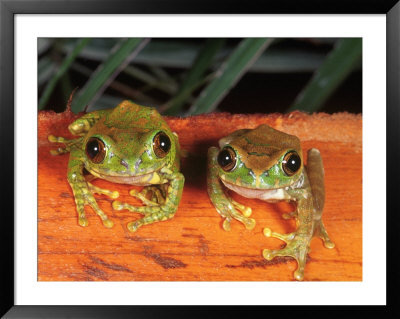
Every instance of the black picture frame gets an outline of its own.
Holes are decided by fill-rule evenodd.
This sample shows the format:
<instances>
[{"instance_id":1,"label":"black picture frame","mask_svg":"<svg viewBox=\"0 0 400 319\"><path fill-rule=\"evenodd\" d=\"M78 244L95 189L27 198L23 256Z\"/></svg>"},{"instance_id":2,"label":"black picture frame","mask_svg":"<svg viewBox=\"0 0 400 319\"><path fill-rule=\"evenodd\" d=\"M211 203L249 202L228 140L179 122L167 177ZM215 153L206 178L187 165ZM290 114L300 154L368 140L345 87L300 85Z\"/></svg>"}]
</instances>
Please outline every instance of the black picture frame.
<instances>
[{"instance_id":1,"label":"black picture frame","mask_svg":"<svg viewBox=\"0 0 400 319\"><path fill-rule=\"evenodd\" d=\"M374 0L356 0L340 1L336 0L312 1L287 0L283 1L262 1L220 2L204 0L200 1L175 1L137 0L132 1L116 0L68 0L38 1L0 0L0 110L1 150L5 150L0 157L1 179L4 186L2 191L1 212L2 228L0 232L2 246L1 253L1 303L0 314L6 318L85 318L168 317L177 316L204 317L211 314L224 317L228 315L247 316L250 311L267 311L262 307L210 307L128 306L16 306L14 302L14 162L14 22L15 14L116 14L120 13L153 14L178 14L261 13L270 14L274 13L363 14L385 14L387 23L387 103L386 110L387 138L386 142L387 152L387 206L387 305L376 307L329 307L329 314L347 317L366 314L384 317L394 317L399 315L398 298L395 292L399 284L398 270L395 270L395 261L399 240L395 234L398 221L396 214L395 198L397 191L396 183L398 175L397 170L399 158L398 136L400 136L399 114L400 98L399 64L400 50L400 3L395 0L390 1ZM316 311L328 312L326 307L314 307L311 314L309 307L299 307L269 307L267 315L283 315L298 316L302 314L309 316ZM375 212L379 215L385 212Z\"/></svg>"}]
</instances>

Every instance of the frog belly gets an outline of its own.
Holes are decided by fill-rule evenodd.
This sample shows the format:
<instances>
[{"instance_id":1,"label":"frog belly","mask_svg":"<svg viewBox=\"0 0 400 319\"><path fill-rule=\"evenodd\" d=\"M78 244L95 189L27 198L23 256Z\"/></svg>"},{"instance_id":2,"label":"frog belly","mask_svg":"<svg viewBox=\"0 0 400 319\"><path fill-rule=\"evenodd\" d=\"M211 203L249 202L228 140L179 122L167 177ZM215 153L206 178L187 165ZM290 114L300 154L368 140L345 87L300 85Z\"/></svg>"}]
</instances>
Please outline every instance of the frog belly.
<instances>
[{"instance_id":1,"label":"frog belly","mask_svg":"<svg viewBox=\"0 0 400 319\"><path fill-rule=\"evenodd\" d=\"M276 189L255 189L238 186L227 182L221 179L221 180L226 187L242 196L249 198L254 198L269 202L275 202L283 200L286 200L290 198L287 194L282 188Z\"/></svg>"}]
</instances>

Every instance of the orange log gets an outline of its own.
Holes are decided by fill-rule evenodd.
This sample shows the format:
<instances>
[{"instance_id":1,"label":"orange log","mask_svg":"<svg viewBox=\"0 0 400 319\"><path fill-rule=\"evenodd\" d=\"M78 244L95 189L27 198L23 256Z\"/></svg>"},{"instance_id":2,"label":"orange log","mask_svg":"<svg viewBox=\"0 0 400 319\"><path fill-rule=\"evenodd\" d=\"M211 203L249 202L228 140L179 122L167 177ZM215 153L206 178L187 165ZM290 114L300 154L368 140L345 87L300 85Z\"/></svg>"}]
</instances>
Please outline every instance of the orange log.
<instances>
[{"instance_id":1,"label":"orange log","mask_svg":"<svg viewBox=\"0 0 400 319\"><path fill-rule=\"evenodd\" d=\"M106 229L92 209L86 208L89 226L85 228L78 225L74 199L66 177L67 171L68 155L53 156L48 152L57 145L47 142L47 135L72 137L66 127L78 116L68 112L58 114L42 110L38 117L38 183L38 280L45 281L234 281L292 281L297 262L287 256L266 262L261 253L264 248L276 249L282 246L283 242L263 236L263 228L268 227L280 233L292 232L296 228L293 220L284 220L281 215L291 210L291 205L286 203L271 204L234 195L234 199L253 208L252 216L256 221L256 227L250 231L237 221L232 222L232 229L229 233L222 229L222 220L210 202L206 188L206 157L208 146L217 145L218 139L238 129L255 127L262 123L300 137L305 157L307 149L314 147L320 149L325 167L326 201L323 219L328 232L336 247L331 250L324 248L321 240L315 237L312 242L304 279L310 281L362 281L362 116L344 113L307 115L296 111L288 115L275 114L235 115L220 113L183 118L166 118L172 130L178 133L182 148L188 151L188 157L182 160L182 171L186 179L182 200L174 219L141 227L136 233L130 233L126 227L127 223L138 218L139 214L126 211L114 211L111 206L111 200L103 195L95 195L99 205L115 223L113 229ZM127 193L133 186L115 184L101 180L94 180L95 185L120 192L120 200L136 205L141 203Z\"/></svg>"}]
</instances>

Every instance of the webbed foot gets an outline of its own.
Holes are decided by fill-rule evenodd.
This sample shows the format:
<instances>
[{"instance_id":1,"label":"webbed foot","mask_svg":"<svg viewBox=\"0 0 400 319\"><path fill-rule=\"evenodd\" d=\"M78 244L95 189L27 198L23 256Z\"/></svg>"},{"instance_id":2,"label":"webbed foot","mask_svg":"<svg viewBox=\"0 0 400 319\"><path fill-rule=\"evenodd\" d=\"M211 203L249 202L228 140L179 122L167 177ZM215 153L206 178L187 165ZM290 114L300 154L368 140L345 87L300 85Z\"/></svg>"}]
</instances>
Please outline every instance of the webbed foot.
<instances>
[{"instance_id":1,"label":"webbed foot","mask_svg":"<svg viewBox=\"0 0 400 319\"><path fill-rule=\"evenodd\" d=\"M175 215L175 210L170 210L167 206L163 205L151 206L133 206L129 204L117 201L112 202L112 207L116 210L121 210L126 209L133 212L143 213L144 217L135 221L127 223L127 227L129 231L134 232L138 230L138 228L144 225L153 223L159 221L163 221L171 218Z\"/></svg>"},{"instance_id":2,"label":"webbed foot","mask_svg":"<svg viewBox=\"0 0 400 319\"><path fill-rule=\"evenodd\" d=\"M280 234L272 231L268 228L264 228L264 235L267 237L272 237L277 238L285 242L287 244L283 249L275 250L263 249L263 257L268 260L272 260L275 256L288 256L294 258L297 262L298 267L294 273L294 278L297 280L303 280L304 276L304 270L305 268L307 255L310 251L310 242L312 238L308 236L300 234L296 232L285 234ZM324 247L331 249L335 247L334 243L330 239L321 220L315 226L315 235L317 235L324 240Z\"/></svg>"},{"instance_id":3,"label":"webbed foot","mask_svg":"<svg viewBox=\"0 0 400 319\"><path fill-rule=\"evenodd\" d=\"M162 205L165 201L165 193L162 187L152 186L147 186L149 187L145 187L142 191L138 192L138 191L134 189L129 192L130 195L142 201L144 205L151 206L157 206Z\"/></svg>"},{"instance_id":4,"label":"webbed foot","mask_svg":"<svg viewBox=\"0 0 400 319\"><path fill-rule=\"evenodd\" d=\"M230 222L231 224L232 217L245 225L246 229L250 230L254 228L256 223L254 219L252 218L248 218L251 216L252 210L251 208L243 205L237 202L231 198L227 197L232 205L228 205L228 210L225 210L225 213L220 213L225 219L224 218L223 226L224 230L229 231L230 231L231 227Z\"/></svg>"},{"instance_id":5,"label":"webbed foot","mask_svg":"<svg viewBox=\"0 0 400 319\"><path fill-rule=\"evenodd\" d=\"M286 246L281 249L275 250L263 249L263 257L268 260L271 260L277 256L288 256L294 258L297 262L298 267L294 273L294 278L297 280L303 280L304 276L304 270L306 262L307 253L309 252L309 245L310 239L306 238L295 233L281 234L273 232L268 228L264 228L264 235L267 237L274 237L286 242Z\"/></svg>"},{"instance_id":6,"label":"webbed foot","mask_svg":"<svg viewBox=\"0 0 400 319\"><path fill-rule=\"evenodd\" d=\"M50 150L50 153L53 155L58 155L67 153L71 151L71 147L72 147L80 143L82 139L83 138L71 139L73 140L66 139L62 137L57 137L53 135L49 135L48 137L48 141L54 143L61 143L65 144L65 147L60 147L55 150Z\"/></svg>"}]
</instances>

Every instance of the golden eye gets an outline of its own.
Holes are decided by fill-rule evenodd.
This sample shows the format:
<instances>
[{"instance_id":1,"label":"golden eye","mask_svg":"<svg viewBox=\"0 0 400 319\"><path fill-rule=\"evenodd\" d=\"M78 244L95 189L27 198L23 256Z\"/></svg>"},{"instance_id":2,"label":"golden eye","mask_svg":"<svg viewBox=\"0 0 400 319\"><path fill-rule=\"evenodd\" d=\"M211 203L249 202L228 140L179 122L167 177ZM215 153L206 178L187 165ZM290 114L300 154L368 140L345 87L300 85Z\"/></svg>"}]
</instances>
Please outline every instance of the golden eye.
<instances>
[{"instance_id":1,"label":"golden eye","mask_svg":"<svg viewBox=\"0 0 400 319\"><path fill-rule=\"evenodd\" d=\"M168 153L171 147L171 143L170 139L167 134L163 132L158 132L153 139L153 149L156 156L160 158L164 158Z\"/></svg>"},{"instance_id":2,"label":"golden eye","mask_svg":"<svg viewBox=\"0 0 400 319\"><path fill-rule=\"evenodd\" d=\"M93 163L97 164L101 163L104 159L106 154L106 150L104 142L100 139L95 137L91 137L88 141L86 145L86 152L87 156Z\"/></svg>"},{"instance_id":3,"label":"golden eye","mask_svg":"<svg viewBox=\"0 0 400 319\"><path fill-rule=\"evenodd\" d=\"M231 171L235 168L236 164L236 154L234 150L230 147L226 147L219 152L217 159L217 161L220 166L223 170L227 172Z\"/></svg>"},{"instance_id":4,"label":"golden eye","mask_svg":"<svg viewBox=\"0 0 400 319\"><path fill-rule=\"evenodd\" d=\"M288 176L292 176L300 169L301 165L301 159L299 155L294 151L290 151L285 155L283 160L282 163L282 168L286 175Z\"/></svg>"}]
</instances>

